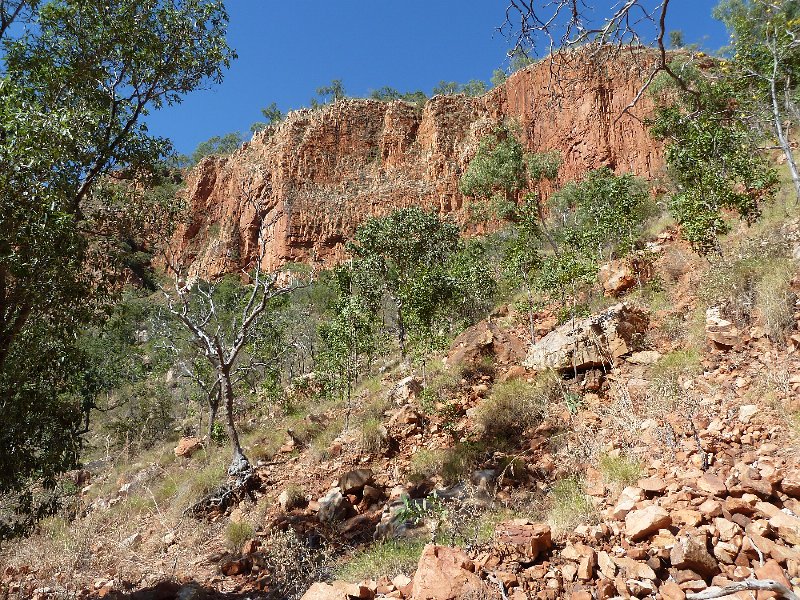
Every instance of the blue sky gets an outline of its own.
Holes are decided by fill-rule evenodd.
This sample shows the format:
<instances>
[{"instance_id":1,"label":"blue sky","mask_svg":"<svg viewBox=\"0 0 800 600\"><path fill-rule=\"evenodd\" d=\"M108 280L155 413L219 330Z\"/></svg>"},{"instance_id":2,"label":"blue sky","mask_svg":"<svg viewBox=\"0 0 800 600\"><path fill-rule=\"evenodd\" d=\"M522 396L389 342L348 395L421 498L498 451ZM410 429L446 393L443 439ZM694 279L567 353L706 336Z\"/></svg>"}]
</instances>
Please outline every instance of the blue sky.
<instances>
[{"instance_id":1,"label":"blue sky","mask_svg":"<svg viewBox=\"0 0 800 600\"><path fill-rule=\"evenodd\" d=\"M464 82L474 78L488 81L494 69L507 64L505 54L511 43L495 30L503 20L505 0L405 0L399 3L382 0L229 0L229 42L239 54L221 85L192 93L181 104L155 113L148 118L151 133L171 138L179 152L190 153L200 142L214 136L237 130L248 133L251 123L260 119L260 109L274 101L284 111L307 106L316 88L341 78L348 94L359 97L385 85L403 91L422 90L429 93L440 80ZM709 15L717 0L671 0L668 29L682 29L687 43L698 43L709 49L717 49L727 41L724 28Z\"/></svg>"}]
</instances>

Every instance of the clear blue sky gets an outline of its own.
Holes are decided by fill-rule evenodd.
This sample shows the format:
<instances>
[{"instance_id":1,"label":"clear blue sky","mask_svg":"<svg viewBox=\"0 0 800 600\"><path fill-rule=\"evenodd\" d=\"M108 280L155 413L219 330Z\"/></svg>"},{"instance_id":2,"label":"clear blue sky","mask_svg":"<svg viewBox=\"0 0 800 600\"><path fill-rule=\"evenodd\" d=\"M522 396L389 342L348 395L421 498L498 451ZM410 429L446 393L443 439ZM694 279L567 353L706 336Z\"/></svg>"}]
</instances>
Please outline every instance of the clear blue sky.
<instances>
[{"instance_id":1,"label":"clear blue sky","mask_svg":"<svg viewBox=\"0 0 800 600\"><path fill-rule=\"evenodd\" d=\"M504 55L511 43L495 30L503 20L505 0L405 0L397 3L384 0L229 0L229 41L239 55L220 86L192 93L179 105L152 114L148 120L152 133L172 138L178 151L189 154L203 139L233 131L249 132L250 124L260 119L260 109L274 101L284 111L307 106L316 88L341 78L349 95L362 96L385 85L404 91L422 90L429 93L440 80L464 82L474 78L488 81L495 68L508 65ZM717 49L728 41L723 27L710 16L716 0L671 0L668 29L682 29L687 43L698 43L706 49ZM600 0L597 5L612 4L611 0Z\"/></svg>"}]
</instances>

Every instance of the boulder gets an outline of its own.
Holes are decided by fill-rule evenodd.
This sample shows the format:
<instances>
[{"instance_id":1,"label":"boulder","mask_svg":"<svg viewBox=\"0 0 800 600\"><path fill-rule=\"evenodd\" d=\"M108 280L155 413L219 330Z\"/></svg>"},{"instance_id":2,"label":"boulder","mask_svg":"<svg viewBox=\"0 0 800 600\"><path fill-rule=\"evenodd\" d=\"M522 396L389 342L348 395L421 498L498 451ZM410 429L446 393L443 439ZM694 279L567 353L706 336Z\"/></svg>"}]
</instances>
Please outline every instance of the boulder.
<instances>
[{"instance_id":1,"label":"boulder","mask_svg":"<svg viewBox=\"0 0 800 600\"><path fill-rule=\"evenodd\" d=\"M429 544L424 549L419 561L412 585L412 599L417 600L457 600L463 598L470 592L476 592L481 589L481 579L473 572L475 567L465 553L458 549Z\"/></svg>"},{"instance_id":2,"label":"boulder","mask_svg":"<svg viewBox=\"0 0 800 600\"><path fill-rule=\"evenodd\" d=\"M413 376L408 376L397 382L391 389L389 393L391 399L395 401L398 404L403 404L416 397L423 389L422 382Z\"/></svg>"},{"instance_id":3,"label":"boulder","mask_svg":"<svg viewBox=\"0 0 800 600\"><path fill-rule=\"evenodd\" d=\"M800 470L791 470L785 474L780 484L781 490L787 495L791 497L800 499Z\"/></svg>"},{"instance_id":4,"label":"boulder","mask_svg":"<svg viewBox=\"0 0 800 600\"><path fill-rule=\"evenodd\" d=\"M708 493L714 496L724 497L728 491L725 482L719 477L711 473L706 473L699 477L696 483L696 487L700 490Z\"/></svg>"},{"instance_id":5,"label":"boulder","mask_svg":"<svg viewBox=\"0 0 800 600\"><path fill-rule=\"evenodd\" d=\"M361 493L365 486L372 482L374 474L371 469L365 468L352 470L345 473L339 478L339 488L344 495Z\"/></svg>"},{"instance_id":6,"label":"boulder","mask_svg":"<svg viewBox=\"0 0 800 600\"><path fill-rule=\"evenodd\" d=\"M706 324L705 328L707 337L718 349L728 349L740 343L740 333L733 323L721 317L719 307L713 307L706 310Z\"/></svg>"},{"instance_id":7,"label":"boulder","mask_svg":"<svg viewBox=\"0 0 800 600\"><path fill-rule=\"evenodd\" d=\"M562 371L577 370L584 370L613 364L617 360L635 350L636 338L647 330L648 320L647 316L643 311L620 303L588 318L562 325L531 346L524 365L537 370L554 369Z\"/></svg>"},{"instance_id":8,"label":"boulder","mask_svg":"<svg viewBox=\"0 0 800 600\"><path fill-rule=\"evenodd\" d=\"M781 539L794 546L800 546L800 519L784 512L778 511L769 520L769 524L776 532Z\"/></svg>"},{"instance_id":9,"label":"boulder","mask_svg":"<svg viewBox=\"0 0 800 600\"><path fill-rule=\"evenodd\" d=\"M639 510L634 510L628 513L625 518L625 523L626 533L634 542L645 538L650 534L667 527L671 524L671 519L666 510L656 505L651 505Z\"/></svg>"},{"instance_id":10,"label":"boulder","mask_svg":"<svg viewBox=\"0 0 800 600\"><path fill-rule=\"evenodd\" d=\"M523 563L533 563L541 553L552 549L553 545L550 526L540 523L532 523L524 519L516 519L512 521L499 524L496 529L495 536L496 552L498 556L511 559Z\"/></svg>"},{"instance_id":11,"label":"boulder","mask_svg":"<svg viewBox=\"0 0 800 600\"><path fill-rule=\"evenodd\" d=\"M194 453L202 447L202 439L195 437L184 437L179 440L178 444L174 449L174 453L176 457L190 458Z\"/></svg>"},{"instance_id":12,"label":"boulder","mask_svg":"<svg viewBox=\"0 0 800 600\"><path fill-rule=\"evenodd\" d=\"M674 568L691 570L706 577L713 575L719 571L718 563L716 558L710 554L707 548L707 538L705 534L696 533L678 537L670 553L670 559L671 563Z\"/></svg>"},{"instance_id":13,"label":"boulder","mask_svg":"<svg viewBox=\"0 0 800 600\"><path fill-rule=\"evenodd\" d=\"M598 280L602 285L606 296L616 296L622 292L628 290L636 284L637 279L635 274L627 261L621 260L615 260L601 266L598 273Z\"/></svg>"},{"instance_id":14,"label":"boulder","mask_svg":"<svg viewBox=\"0 0 800 600\"><path fill-rule=\"evenodd\" d=\"M328 584L320 582L317 582L312 585L302 597L301 600L349 600L348 596L343 590Z\"/></svg>"},{"instance_id":15,"label":"boulder","mask_svg":"<svg viewBox=\"0 0 800 600\"><path fill-rule=\"evenodd\" d=\"M466 363L473 364L485 356L493 357L496 363L518 363L525 358L525 344L518 336L502 329L494 322L490 320L484 320L466 330L457 337L452 344L447 359L448 365L454 365Z\"/></svg>"},{"instance_id":16,"label":"boulder","mask_svg":"<svg viewBox=\"0 0 800 600\"><path fill-rule=\"evenodd\" d=\"M318 500L319 507L317 517L320 522L327 523L343 520L347 516L350 506L349 502L345 499L340 489L336 487L330 490L327 494Z\"/></svg>"}]
</instances>

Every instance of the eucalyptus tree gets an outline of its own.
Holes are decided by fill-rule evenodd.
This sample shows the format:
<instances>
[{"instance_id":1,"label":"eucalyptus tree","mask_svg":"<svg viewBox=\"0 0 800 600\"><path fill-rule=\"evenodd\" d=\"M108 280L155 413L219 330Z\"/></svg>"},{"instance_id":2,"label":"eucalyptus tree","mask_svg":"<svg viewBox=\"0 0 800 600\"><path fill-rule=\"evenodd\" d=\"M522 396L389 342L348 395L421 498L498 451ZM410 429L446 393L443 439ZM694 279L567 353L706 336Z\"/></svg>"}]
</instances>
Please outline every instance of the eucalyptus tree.
<instances>
[{"instance_id":1,"label":"eucalyptus tree","mask_svg":"<svg viewBox=\"0 0 800 600\"><path fill-rule=\"evenodd\" d=\"M800 176L789 138L788 124L800 122L798 103L800 72L800 2L793 0L723 0L715 10L715 16L724 22L731 34L730 59L724 65L737 93L737 99L742 106L747 108L751 118L760 122L774 135L785 158L795 190L796 198L800 203Z\"/></svg>"},{"instance_id":2,"label":"eucalyptus tree","mask_svg":"<svg viewBox=\"0 0 800 600\"><path fill-rule=\"evenodd\" d=\"M0 492L24 486L31 477L46 481L75 464L86 413L91 406L91 386L82 375L84 366L75 342L79 328L98 318L98 310L108 298L108 281L117 268L96 245L98 238L118 236L129 219L115 219L126 207L118 205L112 215L105 207L108 196L102 191L111 174L144 180L154 172L153 165L171 152L170 141L149 134L144 118L150 111L179 103L187 93L217 82L235 55L226 42L227 14L221 0L1 0L0 5L0 331L0 404L5 420L0 432Z\"/></svg>"}]
</instances>

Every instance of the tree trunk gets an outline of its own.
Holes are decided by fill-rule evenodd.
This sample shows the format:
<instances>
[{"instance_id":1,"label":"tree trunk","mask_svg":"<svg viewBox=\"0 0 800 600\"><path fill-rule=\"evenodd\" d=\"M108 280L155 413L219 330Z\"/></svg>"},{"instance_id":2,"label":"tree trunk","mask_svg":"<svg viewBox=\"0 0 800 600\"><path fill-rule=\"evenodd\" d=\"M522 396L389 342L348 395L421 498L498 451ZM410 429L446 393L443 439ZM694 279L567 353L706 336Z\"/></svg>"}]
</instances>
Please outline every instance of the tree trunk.
<instances>
[{"instance_id":1,"label":"tree trunk","mask_svg":"<svg viewBox=\"0 0 800 600\"><path fill-rule=\"evenodd\" d=\"M402 308L403 310L402 302L398 301L397 303L398 311L398 338L400 346L401 355L404 360L406 356L406 346L405 348L406 332L405 325L403 317Z\"/></svg>"},{"instance_id":2,"label":"tree trunk","mask_svg":"<svg viewBox=\"0 0 800 600\"><path fill-rule=\"evenodd\" d=\"M250 470L250 464L242 449L234 420L233 409L234 399L234 394L231 379L230 368L224 368L219 371L221 383L223 390L225 402L226 420L227 430L231 443L233 452L232 461L228 469L228 475L238 475Z\"/></svg>"},{"instance_id":3,"label":"tree trunk","mask_svg":"<svg viewBox=\"0 0 800 600\"><path fill-rule=\"evenodd\" d=\"M220 403L221 395L221 390L217 386L210 397L208 402L210 411L209 415L208 436L209 443L212 443L213 437L214 427Z\"/></svg>"},{"instance_id":4,"label":"tree trunk","mask_svg":"<svg viewBox=\"0 0 800 600\"><path fill-rule=\"evenodd\" d=\"M796 202L800 204L800 177L790 144L785 132L782 120L779 106L775 79L776 75L774 74L770 81L770 91L774 124L779 143L787 162L796 194Z\"/></svg>"},{"instance_id":5,"label":"tree trunk","mask_svg":"<svg viewBox=\"0 0 800 600\"><path fill-rule=\"evenodd\" d=\"M536 342L535 331L535 317L533 307L533 295L528 273L523 273L523 279L527 296L528 302L529 331L532 345Z\"/></svg>"}]
</instances>

